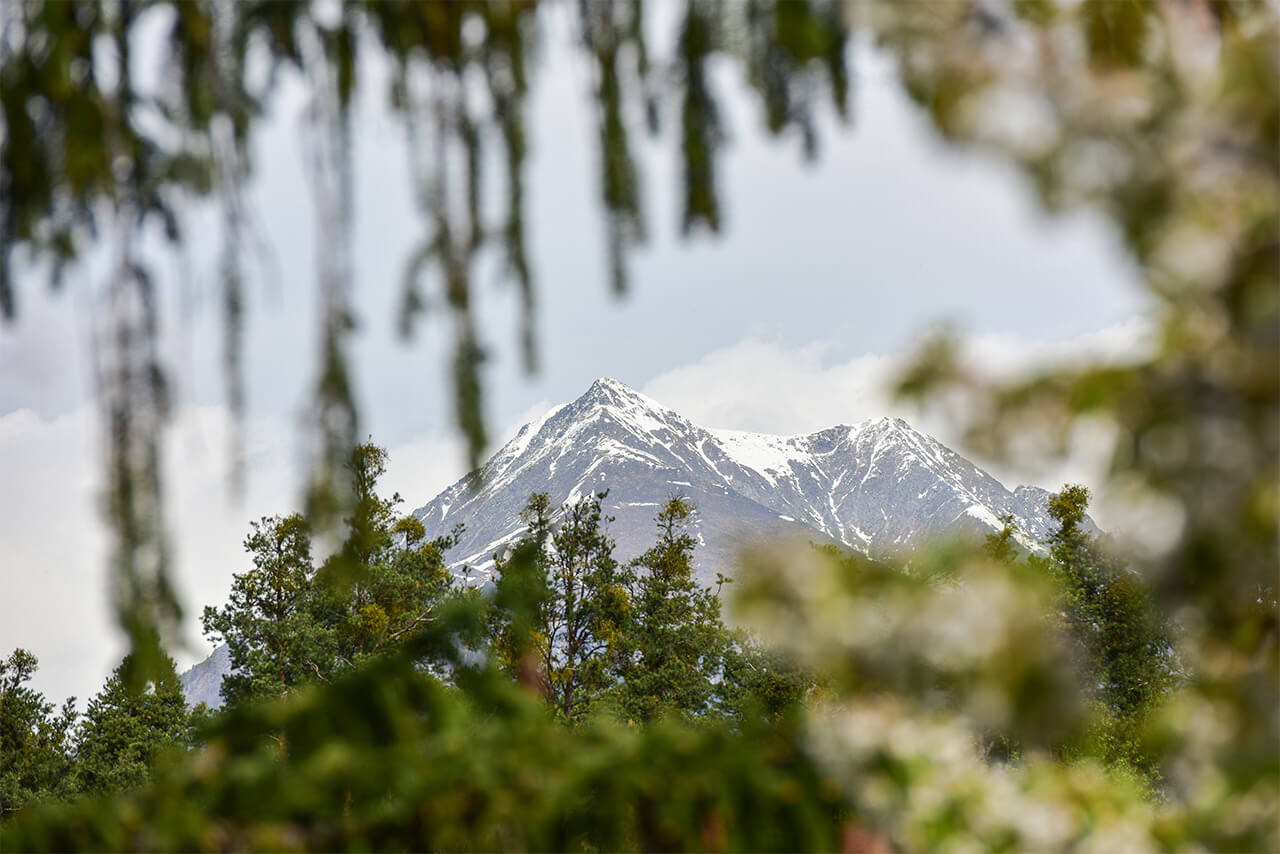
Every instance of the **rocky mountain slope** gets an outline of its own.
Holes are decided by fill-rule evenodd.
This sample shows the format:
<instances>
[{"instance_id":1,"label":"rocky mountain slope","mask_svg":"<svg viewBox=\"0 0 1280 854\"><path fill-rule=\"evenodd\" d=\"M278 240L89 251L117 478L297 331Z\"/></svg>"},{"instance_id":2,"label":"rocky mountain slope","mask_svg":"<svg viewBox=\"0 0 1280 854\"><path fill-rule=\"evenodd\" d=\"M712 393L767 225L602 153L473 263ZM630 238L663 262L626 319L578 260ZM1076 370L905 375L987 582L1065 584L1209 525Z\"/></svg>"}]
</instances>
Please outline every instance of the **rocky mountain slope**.
<instances>
[{"instance_id":1,"label":"rocky mountain slope","mask_svg":"<svg viewBox=\"0 0 1280 854\"><path fill-rule=\"evenodd\" d=\"M1052 523L1042 507L1049 493L1033 486L1010 490L966 459L899 419L884 418L788 437L704 428L618 381L602 377L574 402L560 406L526 426L476 473L461 480L415 512L431 536L447 533L456 523L467 527L453 555L454 566L482 584L492 571L494 553L512 544L523 530L517 515L533 491L547 492L555 505L607 488L606 510L616 520L609 526L621 559L636 555L653 540L653 518L660 503L678 493L697 505L698 570L704 581L731 567L735 553L745 541L790 535L837 543L872 555L900 552L942 535L985 534L1001 528L1000 516L1011 513L1029 548L1049 532Z\"/></svg>"},{"instance_id":2,"label":"rocky mountain slope","mask_svg":"<svg viewBox=\"0 0 1280 854\"><path fill-rule=\"evenodd\" d=\"M221 707L222 701L220 690L223 678L231 667L229 648L223 645L214 649L210 656L183 673L179 677L184 696L189 705L195 706L203 702L213 709Z\"/></svg>"}]
</instances>

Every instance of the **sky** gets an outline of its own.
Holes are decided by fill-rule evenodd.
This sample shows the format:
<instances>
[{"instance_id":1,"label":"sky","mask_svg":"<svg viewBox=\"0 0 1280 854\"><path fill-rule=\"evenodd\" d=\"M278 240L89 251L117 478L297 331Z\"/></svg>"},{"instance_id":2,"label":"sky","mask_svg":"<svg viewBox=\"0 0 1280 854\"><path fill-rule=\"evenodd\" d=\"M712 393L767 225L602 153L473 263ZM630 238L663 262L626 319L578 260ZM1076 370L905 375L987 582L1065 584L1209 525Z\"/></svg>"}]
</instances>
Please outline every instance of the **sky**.
<instances>
[{"instance_id":1,"label":"sky","mask_svg":"<svg viewBox=\"0 0 1280 854\"><path fill-rule=\"evenodd\" d=\"M724 101L729 138L719 178L727 222L719 239L678 237L678 142L672 128L639 146L650 241L632 260L632 290L620 300L609 289L598 193L591 75L577 53L563 49L572 33L560 9L551 13L532 100L527 223L539 296L540 373L528 378L520 366L515 290L495 276L480 281L479 315L489 358L485 365L486 414L498 441L553 404L574 399L598 376L617 377L705 426L789 434L898 413L952 444L949 424L917 420L890 401L884 383L929 331L944 323L995 371L1088 354L1128 353L1143 337L1141 288L1114 228L1098 213L1046 216L1022 177L993 157L945 146L904 94L890 61L867 44L854 44L853 119L843 127L824 117L820 160L806 164L797 138L766 139L759 105L744 95L734 67L716 66L712 80ZM287 82L255 146L250 202L271 262L256 268L246 331L248 485L238 497L228 487L229 420L223 398L211 228L196 228L184 257L168 265L165 351L179 402L166 446L168 512L186 620L178 662L185 666L208 653L197 619L203 605L222 603L234 572L247 568L241 544L251 519L296 508L303 453L299 435L316 353L315 226L300 137L305 91ZM56 295L35 279L21 284L20 321L0 331L0 654L22 645L41 659L35 686L55 700L94 693L125 649L109 613L105 571L108 539L101 520L101 439L92 389L91 325L96 287L92 261ZM447 370L448 326L431 317L408 344L393 334L404 260L424 231L405 178L405 143L376 86L378 68L369 69L375 88L360 101L355 148L356 376L363 431L391 451L386 487L403 495L407 511L425 503L465 471L462 444L454 433ZM996 472L1000 477L1053 487L1060 472ZM196 208L191 221L207 222L210 212Z\"/></svg>"}]
</instances>

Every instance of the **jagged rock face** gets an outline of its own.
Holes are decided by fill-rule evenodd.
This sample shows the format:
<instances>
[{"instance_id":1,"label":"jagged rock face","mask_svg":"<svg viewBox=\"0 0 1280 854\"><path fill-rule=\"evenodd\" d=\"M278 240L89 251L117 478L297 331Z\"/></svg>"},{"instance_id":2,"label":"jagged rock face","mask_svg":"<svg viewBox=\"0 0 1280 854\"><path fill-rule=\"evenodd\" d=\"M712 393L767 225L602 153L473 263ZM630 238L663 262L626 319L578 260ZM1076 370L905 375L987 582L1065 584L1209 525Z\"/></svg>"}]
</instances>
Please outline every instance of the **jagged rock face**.
<instances>
[{"instance_id":1,"label":"jagged rock face","mask_svg":"<svg viewBox=\"0 0 1280 854\"><path fill-rule=\"evenodd\" d=\"M217 647L209 657L186 671L179 677L184 696L188 705L195 706L203 702L211 709L221 708L222 702L220 690L224 676L230 671L231 664L229 649L225 644Z\"/></svg>"},{"instance_id":2,"label":"jagged rock face","mask_svg":"<svg viewBox=\"0 0 1280 854\"><path fill-rule=\"evenodd\" d=\"M1033 548L1053 527L1043 507L1047 491L1023 486L1012 492L964 458L899 419L885 418L789 437L702 428L616 380L597 380L582 397L527 425L477 473L462 479L415 513L431 536L447 533L456 523L466 526L452 564L480 584L490 576L493 555L517 540L523 529L517 516L532 492L547 492L555 505L608 488L607 512L616 519L610 526L621 560L637 555L654 540L653 518L662 502L679 493L697 505L698 575L705 581L731 569L735 553L747 541L788 535L836 543L873 555L900 552L940 536L987 534L1002 527L998 517L1010 513L1023 533L1023 544Z\"/></svg>"}]
</instances>

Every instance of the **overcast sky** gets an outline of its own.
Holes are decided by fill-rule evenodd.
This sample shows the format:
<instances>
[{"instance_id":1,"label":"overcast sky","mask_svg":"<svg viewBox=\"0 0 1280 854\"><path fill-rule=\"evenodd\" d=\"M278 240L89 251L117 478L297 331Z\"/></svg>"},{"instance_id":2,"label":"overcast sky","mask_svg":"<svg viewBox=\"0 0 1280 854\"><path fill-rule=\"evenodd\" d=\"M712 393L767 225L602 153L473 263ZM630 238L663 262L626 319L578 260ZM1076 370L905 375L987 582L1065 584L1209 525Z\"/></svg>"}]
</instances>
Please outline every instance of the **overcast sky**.
<instances>
[{"instance_id":1,"label":"overcast sky","mask_svg":"<svg viewBox=\"0 0 1280 854\"><path fill-rule=\"evenodd\" d=\"M554 403L575 398L600 374L620 378L706 426L795 434L888 412L881 384L895 363L940 322L970 337L988 363L1012 365L1078 351L1112 352L1134 346L1144 303L1116 233L1100 215L1044 216L1020 176L991 157L945 148L904 95L888 60L869 49L856 50L853 120L846 128L823 121L821 162L803 164L797 139L765 140L759 105L741 97L733 68L718 68L714 81L728 108L729 143L720 174L727 229L722 239L678 239L677 138L671 129L641 146L651 243L634 258L631 295L621 301L610 296L599 212L590 74L576 54L564 50L564 20L554 22L534 85L527 220L538 287L542 373L529 380L519 368L514 292L500 281L483 281L479 308L487 341L486 410L495 433L511 429ZM246 568L241 544L249 519L297 506L298 426L311 384L315 334L313 215L299 137L303 92L287 89L257 145L252 201L279 274L254 286L248 331L250 479L246 495L233 501L226 488L226 414L223 410L214 281L205 262L215 247L196 236L185 264L172 265L167 350L181 403L169 444L169 501L190 643L176 655L184 665L208 651L197 626L200 607L223 601L232 573ZM86 326L93 310L92 275L87 272L54 297L28 282L17 326L0 328L0 555L0 653L24 645L42 660L36 685L54 699L94 693L123 650L108 613L104 571L107 539L100 521L100 447L90 385ZM462 473L462 448L453 433L446 369L447 326L430 321L410 346L393 335L403 260L424 229L407 190L403 142L378 93L362 102L356 149L357 378L365 431L392 451L388 486L417 508ZM923 424L948 442L946 424Z\"/></svg>"}]
</instances>

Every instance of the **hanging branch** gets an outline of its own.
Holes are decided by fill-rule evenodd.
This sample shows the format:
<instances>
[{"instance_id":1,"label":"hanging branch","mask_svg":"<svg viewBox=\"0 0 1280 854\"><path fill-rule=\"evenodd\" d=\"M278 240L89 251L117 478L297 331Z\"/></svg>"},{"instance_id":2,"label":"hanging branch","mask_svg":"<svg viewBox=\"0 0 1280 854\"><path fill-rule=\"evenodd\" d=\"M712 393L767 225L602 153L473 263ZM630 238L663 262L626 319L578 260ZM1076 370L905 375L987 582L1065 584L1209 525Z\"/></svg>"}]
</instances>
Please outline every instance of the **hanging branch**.
<instances>
[{"instance_id":1,"label":"hanging branch","mask_svg":"<svg viewBox=\"0 0 1280 854\"><path fill-rule=\"evenodd\" d=\"M317 211L317 290L321 319L311 430L313 470L306 504L319 530L334 533L345 501L340 473L359 430L348 357L353 324L351 113L364 56L384 57L391 65L391 103L406 132L427 235L407 260L399 330L407 335L423 310L440 303L453 325L453 409L474 466L487 445L480 369L486 351L471 278L488 252L495 252L518 289L520 359L526 372L537 369L535 280L527 244L525 180L529 64L539 6L527 0L401 4L188 0L80 0L73 2L0 4L0 316L13 320L21 302L11 265L16 251L45 266L52 285L101 233L130 234L110 283L113 326L104 333L99 395L107 425L110 519L119 543L115 574L122 618L138 644L149 631L165 635L176 622L163 546L159 463L167 394L157 339L159 286L148 276L136 246L153 222L176 252L186 239L180 204L210 194L221 201L220 307L226 399L233 415L233 479L238 476L245 402L243 349L249 279L240 251L253 232L242 191L249 174L251 140L284 73L301 74L313 96L307 119L308 168ZM625 291L627 257L645 238L638 166L627 137L627 105L641 103L649 130L656 131L663 97L680 104L685 173L683 229L721 227L715 163L724 138L706 64L725 49L717 34L744 24L742 4L689 0L675 68L664 68L646 47L641 0L581 4L582 48L595 67L601 192L605 205L610 287ZM780 73L811 78L823 63L839 104L845 88L841 55L845 29L837 1L775 9L804 22ZM135 92L136 59L129 49L141 19L168 19L167 52L153 91ZM504 208L490 225L483 208L486 144L497 135L504 173ZM435 127L433 168L421 169L423 127ZM446 162L458 195L431 190L432 181L443 185ZM116 48L109 61L95 47L105 36Z\"/></svg>"}]
</instances>

